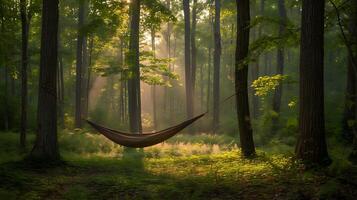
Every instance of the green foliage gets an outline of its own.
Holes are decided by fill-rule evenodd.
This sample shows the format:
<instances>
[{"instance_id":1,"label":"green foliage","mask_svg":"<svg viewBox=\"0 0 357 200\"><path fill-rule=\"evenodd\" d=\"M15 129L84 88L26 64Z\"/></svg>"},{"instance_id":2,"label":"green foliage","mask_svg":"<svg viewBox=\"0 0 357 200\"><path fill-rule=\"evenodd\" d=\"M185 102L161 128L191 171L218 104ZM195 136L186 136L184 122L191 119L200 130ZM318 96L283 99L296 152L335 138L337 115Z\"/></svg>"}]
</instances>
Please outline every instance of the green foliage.
<instances>
[{"instance_id":1,"label":"green foliage","mask_svg":"<svg viewBox=\"0 0 357 200\"><path fill-rule=\"evenodd\" d=\"M260 77L256 80L254 80L251 86L255 91L255 95L260 97L262 98L266 97L269 93L273 92L279 84L281 84L282 81L287 80L288 76L286 75L276 74L278 75L270 76L262 76Z\"/></svg>"},{"instance_id":2,"label":"green foliage","mask_svg":"<svg viewBox=\"0 0 357 200\"><path fill-rule=\"evenodd\" d=\"M169 67L170 59L163 59L157 58L150 52L144 51L140 53L140 60L141 80L150 85L162 85L170 87L173 85L169 82L173 80L178 80L179 77L177 73L171 71Z\"/></svg>"}]
</instances>

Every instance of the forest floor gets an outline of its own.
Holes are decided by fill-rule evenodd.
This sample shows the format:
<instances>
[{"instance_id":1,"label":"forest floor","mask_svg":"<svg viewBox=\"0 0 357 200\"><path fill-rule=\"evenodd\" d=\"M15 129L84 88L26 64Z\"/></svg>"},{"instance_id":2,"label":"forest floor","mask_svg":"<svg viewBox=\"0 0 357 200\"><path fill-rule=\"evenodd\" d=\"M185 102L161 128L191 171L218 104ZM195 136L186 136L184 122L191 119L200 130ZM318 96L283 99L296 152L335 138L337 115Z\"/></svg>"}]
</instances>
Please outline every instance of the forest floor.
<instances>
[{"instance_id":1,"label":"forest floor","mask_svg":"<svg viewBox=\"0 0 357 200\"><path fill-rule=\"evenodd\" d=\"M334 158L335 162L326 169L305 170L303 165L293 160L288 150L285 154L268 151L262 147L258 152L258 156L253 159L242 159L239 151L230 138L206 135L194 136L188 140L185 136L178 136L169 142L145 149L138 152L127 151L120 147L109 142L101 136L87 133L72 133L68 131L60 134L59 144L64 162L60 165L43 167L23 161L25 153L18 150L18 134L10 133L0 133L0 199L8 200L15 199L71 199L75 200L88 199L213 199L246 199L250 200L279 199L354 199L357 195L357 169L341 158ZM32 143L34 137L32 134L29 139Z\"/></svg>"}]
</instances>

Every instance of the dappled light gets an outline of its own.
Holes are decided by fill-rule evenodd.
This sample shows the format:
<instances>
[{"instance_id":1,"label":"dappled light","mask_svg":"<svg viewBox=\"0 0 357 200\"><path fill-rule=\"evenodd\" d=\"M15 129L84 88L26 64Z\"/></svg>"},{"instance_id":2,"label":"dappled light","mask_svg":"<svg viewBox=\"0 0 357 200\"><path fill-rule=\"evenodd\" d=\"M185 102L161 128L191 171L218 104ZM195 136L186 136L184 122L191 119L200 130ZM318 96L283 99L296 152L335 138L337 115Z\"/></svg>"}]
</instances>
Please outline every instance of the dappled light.
<instances>
[{"instance_id":1,"label":"dappled light","mask_svg":"<svg viewBox=\"0 0 357 200\"><path fill-rule=\"evenodd\" d=\"M84 200L89 199L162 200L273 200L355 200L357 195L357 19L357 0L351 0L104 0L0 0L0 200L24 199L29 200Z\"/></svg>"}]
</instances>

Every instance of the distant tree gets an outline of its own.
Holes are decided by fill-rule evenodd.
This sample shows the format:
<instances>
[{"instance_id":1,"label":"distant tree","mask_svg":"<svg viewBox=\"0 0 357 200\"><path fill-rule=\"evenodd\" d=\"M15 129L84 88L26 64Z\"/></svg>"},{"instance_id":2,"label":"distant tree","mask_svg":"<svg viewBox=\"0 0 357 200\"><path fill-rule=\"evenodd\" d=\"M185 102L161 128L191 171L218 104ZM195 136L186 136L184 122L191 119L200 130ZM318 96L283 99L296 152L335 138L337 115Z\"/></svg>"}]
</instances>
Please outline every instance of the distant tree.
<instances>
[{"instance_id":1,"label":"distant tree","mask_svg":"<svg viewBox=\"0 0 357 200\"><path fill-rule=\"evenodd\" d=\"M221 49L221 39L220 22L221 0L215 0L215 6L214 27L214 64L213 85L213 131L215 132L217 129L219 125L219 116L220 112L219 108L220 94L220 70L221 54L222 50Z\"/></svg>"},{"instance_id":2,"label":"distant tree","mask_svg":"<svg viewBox=\"0 0 357 200\"><path fill-rule=\"evenodd\" d=\"M57 70L57 54L58 40L57 36L58 30L58 0L43 0L42 17L41 47L40 64L39 90L38 99L38 130L34 146L31 152L31 158L50 160L54 161L60 159L57 138L57 90L56 86Z\"/></svg>"},{"instance_id":3,"label":"distant tree","mask_svg":"<svg viewBox=\"0 0 357 200\"><path fill-rule=\"evenodd\" d=\"M25 0L20 0L20 11L22 35L21 64L21 118L20 139L20 143L21 147L25 147L26 143L26 139L27 119L27 96L28 92L27 86L28 88L27 77L28 55L28 42L29 26L30 16L28 16L27 11L27 1Z\"/></svg>"},{"instance_id":4,"label":"distant tree","mask_svg":"<svg viewBox=\"0 0 357 200\"><path fill-rule=\"evenodd\" d=\"M330 162L326 146L324 112L324 14L325 0L317 0L313 1L309 0L302 0L302 11L300 51L300 91L299 102L300 106L299 115L299 135L296 150L296 157L310 164L326 164Z\"/></svg>"},{"instance_id":5,"label":"distant tree","mask_svg":"<svg viewBox=\"0 0 357 200\"><path fill-rule=\"evenodd\" d=\"M77 128L81 128L82 126L82 115L84 106L83 103L83 85L85 84L84 77L84 72L86 67L87 53L87 39L86 35L83 30L84 25L87 13L87 2L88 4L87 0L80 0L79 2L78 17L78 25L77 42L76 69L76 85L75 116L75 127Z\"/></svg>"},{"instance_id":6,"label":"distant tree","mask_svg":"<svg viewBox=\"0 0 357 200\"><path fill-rule=\"evenodd\" d=\"M196 94L195 93L196 78L197 64L197 56L196 37L197 18L197 16L198 8L197 10L198 5L197 0L193 0L192 11L191 37L191 73L192 95ZM195 109L193 108L192 108L193 110ZM194 104L194 101L193 102Z\"/></svg>"},{"instance_id":7,"label":"distant tree","mask_svg":"<svg viewBox=\"0 0 357 200\"><path fill-rule=\"evenodd\" d=\"M128 91L129 123L131 132L136 132L138 133L142 131L141 116L141 106L140 83L140 74L139 51L139 37L140 15L140 0L132 0L130 4L130 15L131 20L130 25L130 30L129 49L128 58L127 62L129 67L130 75L128 82Z\"/></svg>"},{"instance_id":8,"label":"distant tree","mask_svg":"<svg viewBox=\"0 0 357 200\"><path fill-rule=\"evenodd\" d=\"M250 13L250 9L249 0L236 0L237 8L237 36L236 47L235 80L236 102L239 127L240 140L242 152L245 157L249 157L255 155L255 147L254 143L249 109L248 92L248 65L245 61L248 55L249 43L249 39Z\"/></svg>"},{"instance_id":9,"label":"distant tree","mask_svg":"<svg viewBox=\"0 0 357 200\"><path fill-rule=\"evenodd\" d=\"M279 0L278 2L279 20L279 37L283 37L285 32L286 32L287 19L287 15L285 5L285 0ZM279 114L281 105L282 93L282 83L280 83L275 90L273 98L273 105L272 107L273 111ZM284 71L284 57L285 59L284 53L284 49L283 44L279 44L277 51L277 64L276 73L279 74L283 75ZM278 124L278 117L279 115L275 116L277 117L273 117L272 124L272 131L276 131Z\"/></svg>"},{"instance_id":10,"label":"distant tree","mask_svg":"<svg viewBox=\"0 0 357 200\"><path fill-rule=\"evenodd\" d=\"M348 115L346 117L346 111L345 114L346 123L349 127L353 127L353 149L350 155L349 154L349 159L352 163L357 164L357 128L356 130L357 124L357 105L356 107L357 99L357 77L356 79L357 69L356 63L357 59L357 1L350 1L350 7L352 11L350 15L349 30L349 39L350 51L348 57L348 71L347 80L348 78L347 87L347 93L346 100L348 101L345 109L353 109L353 111L349 110ZM347 119L346 118L347 117L351 117ZM351 121L354 123L349 123Z\"/></svg>"},{"instance_id":11,"label":"distant tree","mask_svg":"<svg viewBox=\"0 0 357 200\"><path fill-rule=\"evenodd\" d=\"M190 16L190 9L189 0L183 0L184 21L184 30L185 28L184 40L185 48L184 46L185 64L185 79L186 99L186 109L188 119L193 117L193 102L192 79L191 74L192 76L191 61L191 50L190 39L191 35Z\"/></svg>"},{"instance_id":12,"label":"distant tree","mask_svg":"<svg viewBox=\"0 0 357 200\"><path fill-rule=\"evenodd\" d=\"M354 65L356 61L356 52L353 52L353 49L356 49L357 43L357 5L355 1L348 4L351 11L348 18L348 38L346 38L348 43L349 47L346 48L350 49L348 54L347 71L347 81L346 85L345 104L342 123L342 136L347 142L351 143L353 140L353 133L354 121L356 117L356 100L357 90L356 86L357 82L356 75L356 69Z\"/></svg>"}]
</instances>

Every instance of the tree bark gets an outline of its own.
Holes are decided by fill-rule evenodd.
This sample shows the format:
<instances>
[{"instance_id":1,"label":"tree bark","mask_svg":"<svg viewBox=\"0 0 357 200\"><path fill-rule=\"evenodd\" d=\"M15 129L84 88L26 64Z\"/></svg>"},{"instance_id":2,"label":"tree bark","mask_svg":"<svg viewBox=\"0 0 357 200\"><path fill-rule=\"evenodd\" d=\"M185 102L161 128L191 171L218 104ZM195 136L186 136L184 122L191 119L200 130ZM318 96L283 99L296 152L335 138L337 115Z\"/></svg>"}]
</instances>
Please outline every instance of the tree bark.
<instances>
[{"instance_id":1,"label":"tree bark","mask_svg":"<svg viewBox=\"0 0 357 200\"><path fill-rule=\"evenodd\" d=\"M152 95L153 111L153 124L154 130L157 130L157 122L158 124L157 117L157 109L156 104L157 106L156 99L156 85L152 85ZM151 30L151 38L152 52L155 59L155 50L156 52L155 45L155 30Z\"/></svg>"},{"instance_id":2,"label":"tree bark","mask_svg":"<svg viewBox=\"0 0 357 200\"><path fill-rule=\"evenodd\" d=\"M9 129L9 120L8 103L8 67L6 63L5 62L4 71L4 127L5 131L8 131Z\"/></svg>"},{"instance_id":3,"label":"tree bark","mask_svg":"<svg viewBox=\"0 0 357 200\"><path fill-rule=\"evenodd\" d=\"M190 15L189 0L183 0L184 21L184 26L185 32L184 37L185 45L184 49L185 53L185 79L186 99L186 106L187 118L192 118L193 116L193 110L192 83L192 79L191 74L192 76L191 61L191 55L190 38L191 34L190 23ZM193 131L190 128L191 132Z\"/></svg>"},{"instance_id":4,"label":"tree bark","mask_svg":"<svg viewBox=\"0 0 357 200\"><path fill-rule=\"evenodd\" d=\"M299 101L300 105L299 116L299 136L296 148L296 157L309 164L327 164L331 162L327 151L325 136L324 105L324 12L325 0L317 0L313 1L307 0L303 0L302 5L302 20L300 56L300 94Z\"/></svg>"},{"instance_id":5,"label":"tree bark","mask_svg":"<svg viewBox=\"0 0 357 200\"><path fill-rule=\"evenodd\" d=\"M252 115L254 119L257 119L259 116L259 97L253 94L252 97ZM252 66L252 79L253 81L257 79L258 79L260 70L262 65L259 64L261 64L260 59L261 58L260 55L257 59L256 63ZM262 16L264 16L265 8L265 0L260 0L260 4L259 9L261 17ZM263 28L261 24L258 29L257 39L261 37L263 33Z\"/></svg>"},{"instance_id":6,"label":"tree bark","mask_svg":"<svg viewBox=\"0 0 357 200\"><path fill-rule=\"evenodd\" d=\"M249 40L250 10L249 0L237 0L237 34L236 57L235 88L236 92L237 112L239 126L240 140L242 152L245 157L249 157L255 155L255 148L253 138L250 116L249 108L248 93L248 64L243 63L244 59L248 56Z\"/></svg>"},{"instance_id":7,"label":"tree bark","mask_svg":"<svg viewBox=\"0 0 357 200\"><path fill-rule=\"evenodd\" d=\"M129 120L130 128L131 132L138 133L142 132L141 117L141 106L140 87L140 83L139 48L139 36L140 14L140 0L132 0L130 6L131 19L130 26L130 33L129 50L128 61L130 73L130 78L128 81L128 90L129 96L128 100L129 108Z\"/></svg>"},{"instance_id":8,"label":"tree bark","mask_svg":"<svg viewBox=\"0 0 357 200\"><path fill-rule=\"evenodd\" d=\"M58 68L58 88L57 87L58 93L58 108L59 124L62 128L63 127L65 126L64 119L64 83L63 64L63 59L61 53L59 53L59 57ZM59 51L61 51L60 44L59 45Z\"/></svg>"},{"instance_id":9,"label":"tree bark","mask_svg":"<svg viewBox=\"0 0 357 200\"><path fill-rule=\"evenodd\" d=\"M60 159L57 140L57 94L56 90L57 64L57 50L58 42L57 38L58 26L58 0L43 0L42 19L41 49L40 62L39 96L38 97L38 131L34 147L31 153L32 157L37 159L54 161Z\"/></svg>"},{"instance_id":10,"label":"tree bark","mask_svg":"<svg viewBox=\"0 0 357 200\"><path fill-rule=\"evenodd\" d=\"M191 40L191 54L192 56L191 61L192 59L191 68L191 73L192 95L195 95L196 78L197 62L197 56L196 39L196 35L197 17L197 0L193 0L192 13L192 21ZM193 100L192 102L194 102ZM194 109L193 107L192 109Z\"/></svg>"},{"instance_id":11,"label":"tree bark","mask_svg":"<svg viewBox=\"0 0 357 200\"><path fill-rule=\"evenodd\" d=\"M86 0L81 0L79 1L78 20L77 46L76 65L76 86L75 107L75 127L77 128L81 128L82 126L82 96L83 74L82 76L83 68L83 45L85 41L85 39L81 30L84 24L85 12L85 8L84 1Z\"/></svg>"},{"instance_id":12,"label":"tree bark","mask_svg":"<svg viewBox=\"0 0 357 200\"><path fill-rule=\"evenodd\" d=\"M216 132L219 126L219 116L220 112L219 108L220 94L220 73L221 49L221 41L220 22L221 0L215 0L215 8L214 25L213 29L214 29L214 63L213 84L213 132Z\"/></svg>"},{"instance_id":13,"label":"tree bark","mask_svg":"<svg viewBox=\"0 0 357 200\"><path fill-rule=\"evenodd\" d=\"M357 119L357 105L356 107L357 99L357 89L356 84L357 86L357 80L356 76L357 72L355 71L357 67L355 62L357 59L357 4L356 0L351 2L352 13L351 15L349 24L350 44L352 48L352 51L349 51L349 55L348 76L348 87L346 99L348 98L352 101L350 109L353 109L354 113L350 113L351 115L347 117L351 117L354 123L353 126L352 137L353 135L353 143L352 141L353 148L351 154L349 155L349 159L353 164L357 164L357 123L356 125ZM351 120L346 118L346 123L348 123L347 119L348 120ZM347 105L345 109L346 111L347 107ZM348 136L346 133L344 134Z\"/></svg>"},{"instance_id":14,"label":"tree bark","mask_svg":"<svg viewBox=\"0 0 357 200\"><path fill-rule=\"evenodd\" d=\"M355 109L356 111L355 101L356 103L356 94L357 96L356 89L356 77L351 60L351 55L348 55L347 74L347 82L346 86L345 103L343 116L342 123L342 136L348 143L352 143L353 139L353 129L350 122L352 122L355 120L356 116Z\"/></svg>"},{"instance_id":15,"label":"tree bark","mask_svg":"<svg viewBox=\"0 0 357 200\"><path fill-rule=\"evenodd\" d=\"M279 27L279 37L283 37L283 36L286 31L287 16L286 11L285 4L285 0L279 0L278 3L278 7L280 20ZM280 112L281 103L282 95L282 83L280 83L276 88L274 93L273 100L273 105L272 107L273 111L279 114ZM282 75L283 75L284 71L284 47L280 46L279 45L277 52L277 69L276 73ZM278 127L278 119L279 119L277 114L277 117L273 117L272 122L272 131L276 131Z\"/></svg>"},{"instance_id":16,"label":"tree bark","mask_svg":"<svg viewBox=\"0 0 357 200\"><path fill-rule=\"evenodd\" d=\"M27 119L27 108L28 100L27 102L28 90L27 77L28 55L28 42L29 22L27 16L27 1L25 0L20 0L20 14L21 18L22 46L21 55L22 53L21 60L21 118L20 139L20 146L25 149L26 143L26 139Z\"/></svg>"}]
</instances>

